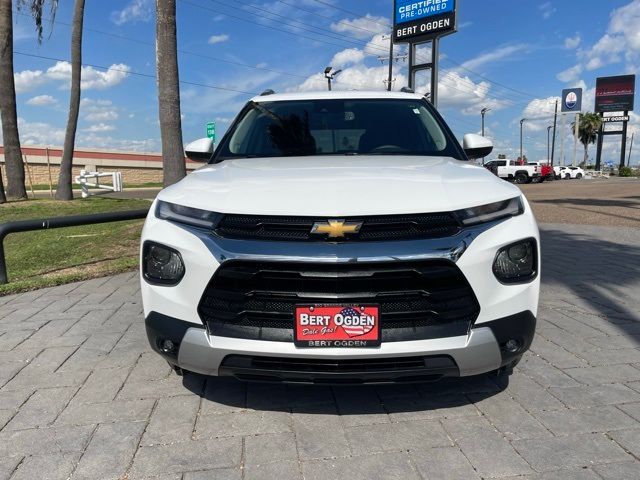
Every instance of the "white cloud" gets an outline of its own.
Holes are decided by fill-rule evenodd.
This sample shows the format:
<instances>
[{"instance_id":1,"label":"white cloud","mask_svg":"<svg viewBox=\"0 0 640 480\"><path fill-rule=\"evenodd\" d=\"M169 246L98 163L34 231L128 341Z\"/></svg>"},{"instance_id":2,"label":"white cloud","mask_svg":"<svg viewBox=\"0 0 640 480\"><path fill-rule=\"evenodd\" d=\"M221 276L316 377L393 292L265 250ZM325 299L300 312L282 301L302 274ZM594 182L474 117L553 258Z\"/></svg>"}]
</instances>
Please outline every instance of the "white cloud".
<instances>
[{"instance_id":1,"label":"white cloud","mask_svg":"<svg viewBox=\"0 0 640 480\"><path fill-rule=\"evenodd\" d=\"M64 143L65 133L65 128L58 128L46 123L40 122L29 122L24 119L19 117L18 120L18 125L21 143L25 145L61 145Z\"/></svg>"},{"instance_id":2,"label":"white cloud","mask_svg":"<svg viewBox=\"0 0 640 480\"><path fill-rule=\"evenodd\" d=\"M625 61L627 65L626 71L634 71L640 58L640 31L637 27L640 22L640 0L634 0L626 5L612 11L606 33L594 44L590 48L578 49L578 57L586 70L592 71L608 65Z\"/></svg>"},{"instance_id":3,"label":"white cloud","mask_svg":"<svg viewBox=\"0 0 640 480\"><path fill-rule=\"evenodd\" d=\"M98 70L90 66L82 67L81 79L81 88L84 90L96 89L100 90L109 88L120 84L123 80L129 76L130 67L125 64L112 64L107 71ZM67 86L71 80L71 63L64 61L60 61L48 69L46 73L47 78L58 81L63 81Z\"/></svg>"},{"instance_id":4,"label":"white cloud","mask_svg":"<svg viewBox=\"0 0 640 480\"><path fill-rule=\"evenodd\" d=\"M527 130L534 131L542 131L549 125L553 123L553 119L556 101L560 102L560 97L552 96L545 98L532 100L523 111L521 118L526 118L525 127ZM519 122L519 119L514 119L514 124Z\"/></svg>"},{"instance_id":5,"label":"white cloud","mask_svg":"<svg viewBox=\"0 0 640 480\"><path fill-rule=\"evenodd\" d=\"M340 33L346 33L358 39L363 39L370 38L372 35L390 32L390 24L389 20L383 17L366 14L365 16L351 20L347 19L332 23L330 26L331 30Z\"/></svg>"},{"instance_id":6,"label":"white cloud","mask_svg":"<svg viewBox=\"0 0 640 480\"><path fill-rule=\"evenodd\" d=\"M81 112L85 114L84 119L89 122L103 123L106 122L118 120L119 116L116 108L115 108L110 100L104 100L100 99L96 100L88 98L83 98L81 101Z\"/></svg>"},{"instance_id":7,"label":"white cloud","mask_svg":"<svg viewBox=\"0 0 640 480\"><path fill-rule=\"evenodd\" d=\"M525 44L517 44L513 45L503 46L491 51L482 54L470 60L465 61L462 65L465 68L474 70L484 65L505 59L517 53L519 53L529 49L529 45Z\"/></svg>"},{"instance_id":8,"label":"white cloud","mask_svg":"<svg viewBox=\"0 0 640 480\"><path fill-rule=\"evenodd\" d=\"M103 123L99 123L99 124L92 125L88 127L83 129L83 131L93 133L98 133L103 132L112 131L116 128L112 125Z\"/></svg>"},{"instance_id":9,"label":"white cloud","mask_svg":"<svg viewBox=\"0 0 640 480\"><path fill-rule=\"evenodd\" d=\"M47 78L45 76L43 71L39 70L26 70L14 73L14 78L16 93L19 94L32 90L38 86L47 82Z\"/></svg>"},{"instance_id":10,"label":"white cloud","mask_svg":"<svg viewBox=\"0 0 640 480\"><path fill-rule=\"evenodd\" d=\"M569 50L572 50L577 48L580 44L582 39L581 38L580 34L577 34L573 37L567 37L564 42L564 47Z\"/></svg>"},{"instance_id":11,"label":"white cloud","mask_svg":"<svg viewBox=\"0 0 640 480\"><path fill-rule=\"evenodd\" d=\"M352 48L336 53L329 64L335 68L342 68L349 65L359 63L363 61L365 56L363 51L356 48Z\"/></svg>"},{"instance_id":12,"label":"white cloud","mask_svg":"<svg viewBox=\"0 0 640 480\"><path fill-rule=\"evenodd\" d=\"M48 106L56 104L57 100L53 97L49 95L40 95L33 97L26 101L26 104L33 106Z\"/></svg>"},{"instance_id":13,"label":"white cloud","mask_svg":"<svg viewBox=\"0 0 640 480\"><path fill-rule=\"evenodd\" d=\"M213 35L209 38L208 43L212 45L215 44L227 42L230 38L229 35L225 34L221 34L217 35Z\"/></svg>"},{"instance_id":14,"label":"white cloud","mask_svg":"<svg viewBox=\"0 0 640 480\"><path fill-rule=\"evenodd\" d=\"M578 64L565 70L557 74L557 79L561 81L566 83L576 81L579 77L583 70L582 64Z\"/></svg>"},{"instance_id":15,"label":"white cloud","mask_svg":"<svg viewBox=\"0 0 640 480\"><path fill-rule=\"evenodd\" d=\"M549 19L557 10L554 6L553 8L552 2L549 1L542 4L538 7L544 19Z\"/></svg>"},{"instance_id":16,"label":"white cloud","mask_svg":"<svg viewBox=\"0 0 640 480\"><path fill-rule=\"evenodd\" d=\"M111 21L117 25L120 26L127 23L142 21L149 21L151 18L153 10L153 5L151 0L132 0L124 9L111 12Z\"/></svg>"}]
</instances>

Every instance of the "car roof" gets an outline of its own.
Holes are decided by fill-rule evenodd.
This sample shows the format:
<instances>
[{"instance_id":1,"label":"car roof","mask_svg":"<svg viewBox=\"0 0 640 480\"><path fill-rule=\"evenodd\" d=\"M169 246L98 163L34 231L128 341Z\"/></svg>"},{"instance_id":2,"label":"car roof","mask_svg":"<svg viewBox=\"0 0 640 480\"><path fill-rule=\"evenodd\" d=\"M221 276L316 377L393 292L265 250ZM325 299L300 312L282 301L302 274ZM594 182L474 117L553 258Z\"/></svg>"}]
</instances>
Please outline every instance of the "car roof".
<instances>
[{"instance_id":1,"label":"car roof","mask_svg":"<svg viewBox=\"0 0 640 480\"><path fill-rule=\"evenodd\" d=\"M251 100L254 102L271 102L282 101L305 100L351 99L413 99L418 100L424 98L422 94L400 92L394 91L390 92L386 91L318 91L314 92L300 92L278 93L254 96Z\"/></svg>"}]
</instances>

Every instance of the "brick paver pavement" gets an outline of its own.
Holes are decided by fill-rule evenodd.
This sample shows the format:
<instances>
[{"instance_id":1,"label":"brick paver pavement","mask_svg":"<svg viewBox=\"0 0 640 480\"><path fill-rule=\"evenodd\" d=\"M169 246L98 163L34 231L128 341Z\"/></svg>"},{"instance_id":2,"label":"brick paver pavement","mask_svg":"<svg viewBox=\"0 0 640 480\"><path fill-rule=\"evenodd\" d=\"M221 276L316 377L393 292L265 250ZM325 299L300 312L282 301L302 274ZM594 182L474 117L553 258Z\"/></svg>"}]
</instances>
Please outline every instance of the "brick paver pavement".
<instances>
[{"instance_id":1,"label":"brick paver pavement","mask_svg":"<svg viewBox=\"0 0 640 480\"><path fill-rule=\"evenodd\" d=\"M450 478L599 479L640 479L640 230L576 226L545 225L543 231L543 288L537 334L532 348L504 388L491 375L424 385L348 388L272 386L190 375L180 378L147 346L137 276L132 273L0 298L0 479L242 479L446 479Z\"/></svg>"}]
</instances>

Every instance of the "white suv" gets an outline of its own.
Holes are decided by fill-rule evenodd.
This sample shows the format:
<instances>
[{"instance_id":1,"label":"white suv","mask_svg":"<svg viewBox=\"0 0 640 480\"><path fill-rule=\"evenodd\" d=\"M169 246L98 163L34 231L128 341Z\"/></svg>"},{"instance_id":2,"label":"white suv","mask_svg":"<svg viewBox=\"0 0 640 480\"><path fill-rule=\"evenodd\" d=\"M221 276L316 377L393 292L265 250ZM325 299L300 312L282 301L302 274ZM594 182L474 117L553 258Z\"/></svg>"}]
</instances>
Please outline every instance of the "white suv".
<instances>
[{"instance_id":1,"label":"white suv","mask_svg":"<svg viewBox=\"0 0 640 480\"><path fill-rule=\"evenodd\" d=\"M437 111L421 95L397 92L338 92L275 94L269 91L252 99L239 114L213 153L211 140L202 139L187 146L187 156L208 164L159 194L144 225L141 249L141 285L148 336L151 346L176 369L260 381L330 384L412 382L509 370L529 347L534 334L539 294L539 232L530 208L519 189L467 160L489 155L492 143L476 135L465 135L463 150Z\"/></svg>"}]
</instances>

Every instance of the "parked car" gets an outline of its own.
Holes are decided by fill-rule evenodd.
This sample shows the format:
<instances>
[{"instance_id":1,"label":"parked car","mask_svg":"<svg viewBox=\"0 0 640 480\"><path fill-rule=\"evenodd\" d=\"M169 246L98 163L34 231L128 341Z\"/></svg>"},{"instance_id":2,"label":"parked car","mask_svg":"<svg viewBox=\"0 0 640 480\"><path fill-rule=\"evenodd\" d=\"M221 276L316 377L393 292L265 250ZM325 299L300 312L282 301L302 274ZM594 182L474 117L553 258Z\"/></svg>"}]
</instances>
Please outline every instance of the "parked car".
<instances>
[{"instance_id":1,"label":"parked car","mask_svg":"<svg viewBox=\"0 0 640 480\"><path fill-rule=\"evenodd\" d=\"M519 189L468 161L489 155L493 147L490 140L474 134L465 135L462 147L435 108L421 95L398 92L332 92L275 94L269 91L248 101L214 151L211 139L201 139L186 146L186 157L207 164L158 194L152 205L142 233L140 278L147 334L151 346L175 369L256 381L333 384L433 381L446 376L467 376L492 371L509 372L531 344L535 328L540 285L539 233L531 208Z\"/></svg>"},{"instance_id":2,"label":"parked car","mask_svg":"<svg viewBox=\"0 0 640 480\"><path fill-rule=\"evenodd\" d=\"M565 167L557 166L553 166L554 175L556 180L558 180L562 178L562 172Z\"/></svg>"},{"instance_id":3,"label":"parked car","mask_svg":"<svg viewBox=\"0 0 640 480\"><path fill-rule=\"evenodd\" d=\"M538 181L540 178L540 168L536 165L523 165L514 160L502 159L485 162L484 167L494 172L499 177L508 180L512 180L519 184L531 183L533 180Z\"/></svg>"},{"instance_id":4,"label":"parked car","mask_svg":"<svg viewBox=\"0 0 640 480\"><path fill-rule=\"evenodd\" d=\"M581 179L585 176L585 172L582 168L578 167L570 166L569 168L568 166L570 178L575 179Z\"/></svg>"},{"instance_id":5,"label":"parked car","mask_svg":"<svg viewBox=\"0 0 640 480\"><path fill-rule=\"evenodd\" d=\"M536 161L538 162L529 162L528 165L538 166L540 170L540 182L547 180L554 180L555 178L554 168L547 162Z\"/></svg>"}]
</instances>

